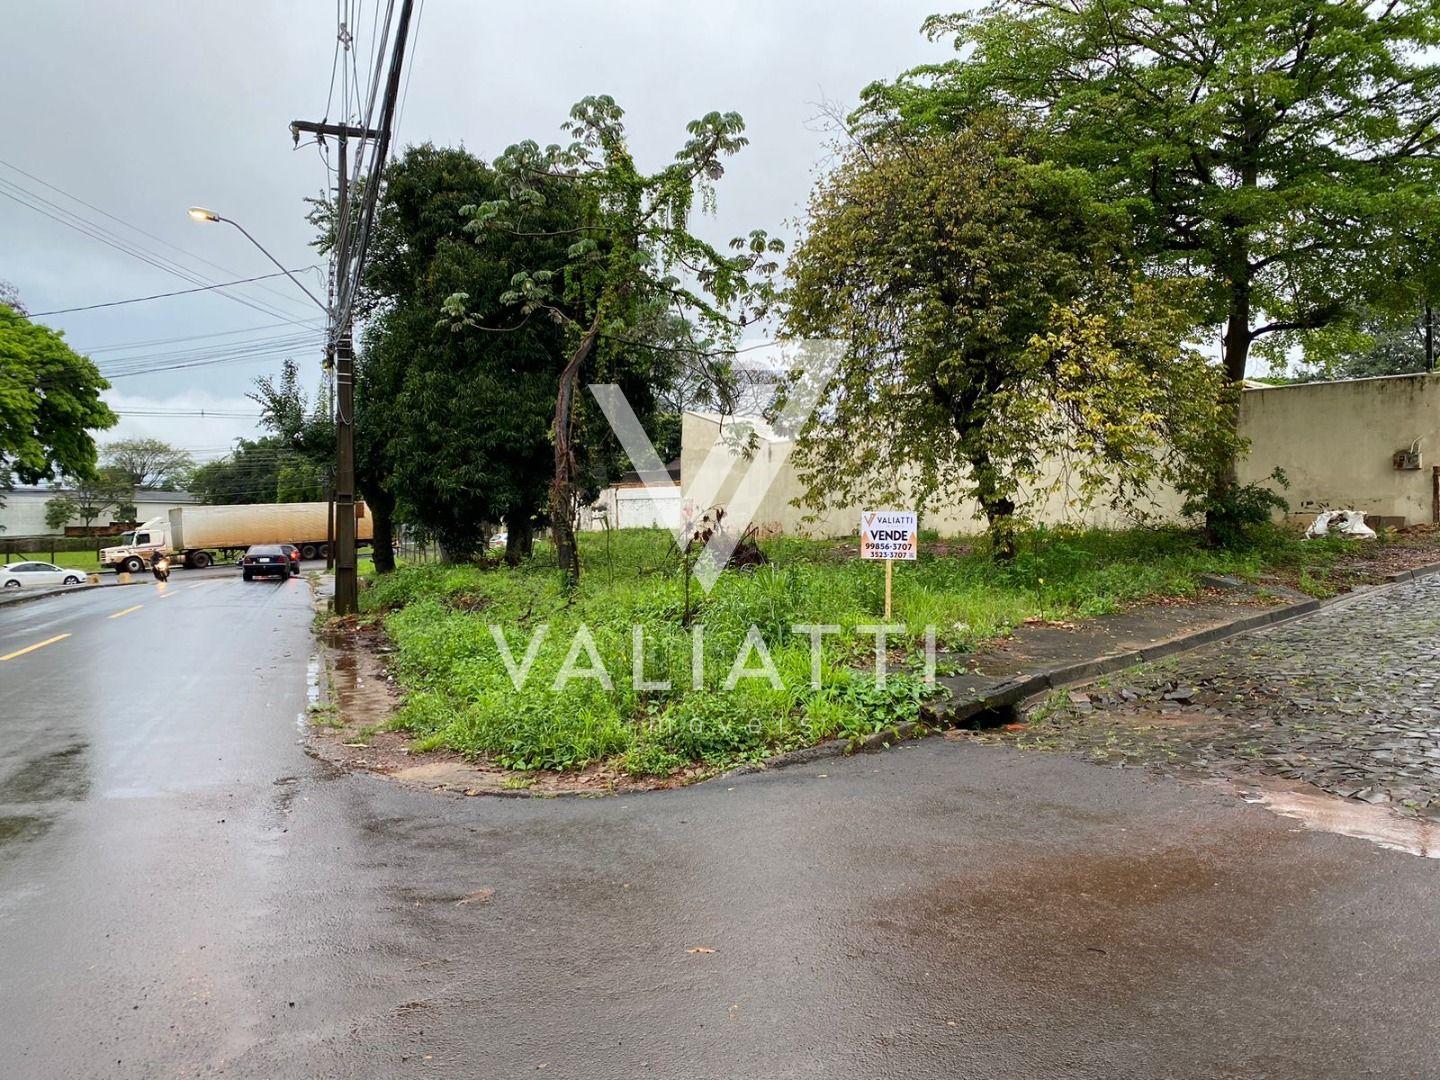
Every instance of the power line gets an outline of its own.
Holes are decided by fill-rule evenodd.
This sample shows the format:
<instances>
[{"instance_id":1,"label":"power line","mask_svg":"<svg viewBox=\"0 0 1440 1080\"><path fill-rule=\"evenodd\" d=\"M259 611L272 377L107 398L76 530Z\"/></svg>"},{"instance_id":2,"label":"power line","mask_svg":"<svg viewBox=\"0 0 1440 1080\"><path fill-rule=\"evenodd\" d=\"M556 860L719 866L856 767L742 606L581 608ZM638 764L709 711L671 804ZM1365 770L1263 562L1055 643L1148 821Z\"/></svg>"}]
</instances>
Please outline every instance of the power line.
<instances>
[{"instance_id":1,"label":"power line","mask_svg":"<svg viewBox=\"0 0 1440 1080\"><path fill-rule=\"evenodd\" d=\"M340 28L337 27L336 39L334 49L332 53L332 66L327 94L326 106L324 119L328 121L331 107L333 102L339 58L341 51L341 41ZM341 14L341 0L337 0L336 6L337 12L337 21L343 25Z\"/></svg>"},{"instance_id":2,"label":"power line","mask_svg":"<svg viewBox=\"0 0 1440 1080\"><path fill-rule=\"evenodd\" d=\"M282 345L251 348L231 354L201 358L177 358L168 362L145 364L118 369L101 370L100 374L108 381L160 372L235 363L255 362L289 357L295 352L295 346Z\"/></svg>"},{"instance_id":3,"label":"power line","mask_svg":"<svg viewBox=\"0 0 1440 1080\"><path fill-rule=\"evenodd\" d=\"M224 291L227 287L222 283L216 283L166 257L148 250L121 237L99 225L20 185L0 177L0 195L102 244L147 264L153 268L180 278L198 286L204 285L217 289L226 297L262 313L300 325L300 320L261 302ZM44 208L51 207L55 213Z\"/></svg>"},{"instance_id":4,"label":"power line","mask_svg":"<svg viewBox=\"0 0 1440 1080\"><path fill-rule=\"evenodd\" d=\"M359 220L354 230L357 241L350 249L348 276L341 294L339 326L348 326L356 293L362 278L379 189L391 139L399 86L399 77L406 46L414 0L404 0L386 79L379 126L379 137L375 141ZM363 162L364 148L363 142L354 167L357 182ZM388 41L391 10L394 4L391 0L387 5L384 35ZM377 85L371 85L371 107L373 111ZM368 110L364 127L370 128L370 114ZM377 61L376 78L378 82L381 67Z\"/></svg>"},{"instance_id":5,"label":"power line","mask_svg":"<svg viewBox=\"0 0 1440 1080\"><path fill-rule=\"evenodd\" d=\"M183 417L192 418L235 419L260 419L263 414L256 412L243 412L199 409L195 410L134 409L127 410L112 410L118 415L124 417L175 418Z\"/></svg>"},{"instance_id":6,"label":"power line","mask_svg":"<svg viewBox=\"0 0 1440 1080\"><path fill-rule=\"evenodd\" d=\"M112 357L99 362L101 370L118 370L127 366L156 360L195 359L213 356L223 356L261 349L287 348L293 345L303 345L317 341L321 337L318 331L264 336L217 345L190 346L167 350L146 350L136 355Z\"/></svg>"},{"instance_id":7,"label":"power line","mask_svg":"<svg viewBox=\"0 0 1440 1080\"><path fill-rule=\"evenodd\" d=\"M421 22L423 18L425 0L420 0L414 17L413 36L410 51L410 63L406 70L404 86L397 110L394 126L395 131L398 132L402 124L406 104L408 100L408 90L415 66ZM391 157L392 161L396 156L396 151L392 145Z\"/></svg>"},{"instance_id":8,"label":"power line","mask_svg":"<svg viewBox=\"0 0 1440 1080\"><path fill-rule=\"evenodd\" d=\"M162 293L127 299L32 313L31 318L99 309L209 291L283 276L280 272L200 286L193 288ZM300 273L315 269L315 264L297 269L292 273ZM293 320L285 319L284 324L293 324Z\"/></svg>"},{"instance_id":9,"label":"power line","mask_svg":"<svg viewBox=\"0 0 1440 1080\"><path fill-rule=\"evenodd\" d=\"M0 159L1 165L99 214L188 258L213 268L233 277L236 272L207 258L179 246L69 192L7 161ZM288 303L297 303L291 295L261 285L262 290ZM194 273L203 281L210 281L205 275L191 271L187 267L179 266L188 273ZM12 186L21 187L11 181Z\"/></svg>"},{"instance_id":10,"label":"power line","mask_svg":"<svg viewBox=\"0 0 1440 1080\"><path fill-rule=\"evenodd\" d=\"M225 331L218 331L205 334L185 335L172 338L155 339L98 346L88 346L72 345L73 350L88 356L101 352L110 352L144 348L190 341L206 340L221 337L225 337L288 326L284 323L274 323Z\"/></svg>"}]
</instances>

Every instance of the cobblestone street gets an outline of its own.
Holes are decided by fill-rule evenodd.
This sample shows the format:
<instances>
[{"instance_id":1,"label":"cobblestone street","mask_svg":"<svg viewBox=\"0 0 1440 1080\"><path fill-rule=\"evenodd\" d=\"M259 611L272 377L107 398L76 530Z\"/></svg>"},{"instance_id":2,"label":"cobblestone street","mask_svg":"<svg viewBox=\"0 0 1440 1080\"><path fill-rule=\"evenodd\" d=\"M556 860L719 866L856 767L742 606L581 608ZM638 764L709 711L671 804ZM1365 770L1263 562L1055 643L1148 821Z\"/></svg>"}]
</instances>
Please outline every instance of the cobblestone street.
<instances>
[{"instance_id":1,"label":"cobblestone street","mask_svg":"<svg viewBox=\"0 0 1440 1080\"><path fill-rule=\"evenodd\" d=\"M1264 631L1244 635L1160 663L1123 671L1079 690L1059 693L1029 711L1027 724L984 736L1023 747L1078 752L1101 764L1150 767L1166 773L1244 778L1257 773L1308 783L1334 794L1372 804L1390 804L1401 813L1440 821L1440 576L1433 576L1348 599L1313 615Z\"/></svg>"}]
</instances>

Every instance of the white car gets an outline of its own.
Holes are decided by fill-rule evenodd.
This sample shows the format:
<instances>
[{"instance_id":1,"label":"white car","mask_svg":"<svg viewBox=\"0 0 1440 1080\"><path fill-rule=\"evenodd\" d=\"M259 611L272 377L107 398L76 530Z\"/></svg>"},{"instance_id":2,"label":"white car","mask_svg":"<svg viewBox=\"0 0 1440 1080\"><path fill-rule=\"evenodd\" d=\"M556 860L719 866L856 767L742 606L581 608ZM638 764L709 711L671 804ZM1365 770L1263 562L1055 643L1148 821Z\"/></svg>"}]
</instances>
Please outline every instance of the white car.
<instances>
[{"instance_id":1,"label":"white car","mask_svg":"<svg viewBox=\"0 0 1440 1080\"><path fill-rule=\"evenodd\" d=\"M11 563L0 568L0 587L7 589L15 589L27 586L45 586L78 585L85 582L85 574L79 570L63 568L47 562L32 561Z\"/></svg>"}]
</instances>

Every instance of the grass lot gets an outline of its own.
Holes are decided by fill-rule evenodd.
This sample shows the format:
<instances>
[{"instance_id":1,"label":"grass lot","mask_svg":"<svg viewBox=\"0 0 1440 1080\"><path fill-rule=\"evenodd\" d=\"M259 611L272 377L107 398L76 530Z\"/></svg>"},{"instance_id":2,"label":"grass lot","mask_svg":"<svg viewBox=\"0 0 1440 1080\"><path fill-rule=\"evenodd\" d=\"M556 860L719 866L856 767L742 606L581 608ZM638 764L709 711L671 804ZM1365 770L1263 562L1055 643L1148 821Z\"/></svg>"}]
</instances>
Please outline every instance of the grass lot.
<instances>
[{"instance_id":1,"label":"grass lot","mask_svg":"<svg viewBox=\"0 0 1440 1080\"><path fill-rule=\"evenodd\" d=\"M2 561L6 563L28 561L38 561L49 562L64 568L74 568L89 572L99 570L98 561L93 551L61 551L55 553L55 558L51 559L51 553L47 550L24 553L18 553L12 556L6 556Z\"/></svg>"},{"instance_id":2,"label":"grass lot","mask_svg":"<svg viewBox=\"0 0 1440 1080\"><path fill-rule=\"evenodd\" d=\"M727 572L699 606L705 666L698 690L692 680L692 636L682 625L682 578L667 533L628 529L614 535L608 555L602 535L581 536L585 575L577 594L567 595L544 551L524 568L418 565L368 580L362 610L380 618L397 647L392 666L408 696L392 724L416 736L418 749L445 748L515 769L571 769L608 759L635 775L665 774L695 762L718 768L837 736L862 737L915 717L926 689L921 678L925 626L934 625L941 650L965 652L1031 618L1064 619L1101 615L1143 598L1194 595L1202 573L1221 572L1251 577L1278 570L1290 582L1324 594L1329 569L1357 551L1343 541L1300 543L1276 531L1244 554L1206 551L1186 531L1036 532L1028 535L1014 564L1002 568L958 545L931 544L918 562L895 566L895 622L907 624L890 657L908 670L879 686L873 676L874 636L855 627L878 622L884 606L881 564L858 562L852 543L775 540L764 545L772 563L753 572ZM723 686L752 625L759 630L782 683L778 688L765 678L741 678L730 691ZM590 677L556 681L581 627L587 628L613 686ZM794 624L834 624L843 630L824 639L821 687L812 688L810 637L791 631ZM513 683L491 626L502 632L516 666L535 642L534 663L521 691ZM644 636L645 679L671 682L671 689L634 690L631 677L636 626ZM759 671L763 660L751 649L746 667ZM581 650L573 669L592 667Z\"/></svg>"}]
</instances>

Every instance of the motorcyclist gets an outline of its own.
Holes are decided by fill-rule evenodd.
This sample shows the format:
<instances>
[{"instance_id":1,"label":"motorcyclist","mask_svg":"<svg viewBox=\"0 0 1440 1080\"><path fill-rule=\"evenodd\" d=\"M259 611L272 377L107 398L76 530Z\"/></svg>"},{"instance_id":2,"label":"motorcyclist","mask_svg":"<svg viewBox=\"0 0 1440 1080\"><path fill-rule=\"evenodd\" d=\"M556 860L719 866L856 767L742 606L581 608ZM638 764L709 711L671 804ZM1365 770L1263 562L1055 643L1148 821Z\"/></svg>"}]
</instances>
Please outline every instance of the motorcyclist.
<instances>
[{"instance_id":1,"label":"motorcyclist","mask_svg":"<svg viewBox=\"0 0 1440 1080\"><path fill-rule=\"evenodd\" d=\"M168 581L169 573L169 560L167 556L163 554L156 554L153 558L151 564L152 572L156 580L163 583Z\"/></svg>"}]
</instances>

